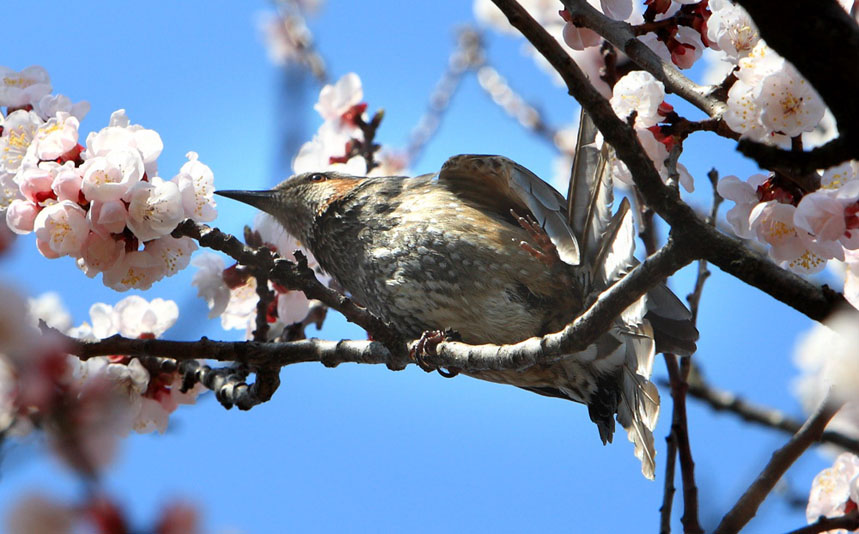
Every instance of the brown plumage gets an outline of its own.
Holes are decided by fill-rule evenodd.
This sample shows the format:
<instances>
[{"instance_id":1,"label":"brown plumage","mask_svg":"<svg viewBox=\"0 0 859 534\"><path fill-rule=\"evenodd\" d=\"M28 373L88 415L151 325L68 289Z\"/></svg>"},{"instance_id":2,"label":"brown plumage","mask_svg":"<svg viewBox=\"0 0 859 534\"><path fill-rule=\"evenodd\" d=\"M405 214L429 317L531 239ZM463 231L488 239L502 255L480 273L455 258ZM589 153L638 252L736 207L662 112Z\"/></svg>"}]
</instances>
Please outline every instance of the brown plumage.
<instances>
[{"instance_id":1,"label":"brown plumage","mask_svg":"<svg viewBox=\"0 0 859 534\"><path fill-rule=\"evenodd\" d=\"M557 331L583 311L585 305L634 266L634 232L627 202L611 215L611 181L604 173L605 153L594 146L595 128L585 119L568 200L525 168L501 156L462 155L449 158L438 174L415 177L355 177L332 172L306 173L286 180L271 191L223 191L218 193L251 204L269 213L311 250L321 266L362 304L397 328L402 335L416 339L426 331L452 328L468 343L507 344ZM592 346L557 363L518 371L487 371L471 373L474 378L515 385L534 392L587 404L604 443L612 440L615 417L628 432L646 477L654 477L652 429L658 416L659 396L649 379L655 349L690 354L698 335L683 304L664 286L659 286L615 320L609 331ZM531 219L540 228L542 236L526 230L519 217Z\"/></svg>"}]
</instances>

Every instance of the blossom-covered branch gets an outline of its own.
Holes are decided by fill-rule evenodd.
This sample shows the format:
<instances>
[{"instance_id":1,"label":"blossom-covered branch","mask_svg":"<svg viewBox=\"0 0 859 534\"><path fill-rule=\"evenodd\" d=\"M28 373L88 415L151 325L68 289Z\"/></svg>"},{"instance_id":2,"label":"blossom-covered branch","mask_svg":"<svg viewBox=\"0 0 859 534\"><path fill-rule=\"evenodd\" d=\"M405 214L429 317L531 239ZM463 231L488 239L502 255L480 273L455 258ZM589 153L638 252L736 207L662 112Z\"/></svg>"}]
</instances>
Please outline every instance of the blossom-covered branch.
<instances>
[{"instance_id":1,"label":"blossom-covered branch","mask_svg":"<svg viewBox=\"0 0 859 534\"><path fill-rule=\"evenodd\" d=\"M704 258L748 284L760 289L812 318L820 320L846 304L842 296L826 287L818 287L783 269L745 247L741 241L723 234L700 219L694 211L680 199L676 191L666 186L643 149L634 130L617 116L607 100L597 91L566 51L514 0L493 0L508 18L552 65L562 77L569 91L588 111L597 126L634 177L635 183L648 205L669 223L675 231L675 237L684 247L689 247L696 258Z\"/></svg>"}]
</instances>

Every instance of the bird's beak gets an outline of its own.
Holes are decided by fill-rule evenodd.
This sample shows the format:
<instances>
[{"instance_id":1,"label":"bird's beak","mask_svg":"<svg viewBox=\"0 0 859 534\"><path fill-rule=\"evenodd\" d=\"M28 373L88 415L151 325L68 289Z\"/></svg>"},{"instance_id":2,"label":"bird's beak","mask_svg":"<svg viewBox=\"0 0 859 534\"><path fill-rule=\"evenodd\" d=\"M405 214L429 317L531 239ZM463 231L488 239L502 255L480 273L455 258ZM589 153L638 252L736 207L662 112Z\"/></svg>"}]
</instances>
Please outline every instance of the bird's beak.
<instances>
[{"instance_id":1,"label":"bird's beak","mask_svg":"<svg viewBox=\"0 0 859 534\"><path fill-rule=\"evenodd\" d=\"M222 190L214 192L215 194L245 203L255 207L263 211L270 212L270 208L273 208L277 204L276 191L272 190L253 191L247 190Z\"/></svg>"}]
</instances>

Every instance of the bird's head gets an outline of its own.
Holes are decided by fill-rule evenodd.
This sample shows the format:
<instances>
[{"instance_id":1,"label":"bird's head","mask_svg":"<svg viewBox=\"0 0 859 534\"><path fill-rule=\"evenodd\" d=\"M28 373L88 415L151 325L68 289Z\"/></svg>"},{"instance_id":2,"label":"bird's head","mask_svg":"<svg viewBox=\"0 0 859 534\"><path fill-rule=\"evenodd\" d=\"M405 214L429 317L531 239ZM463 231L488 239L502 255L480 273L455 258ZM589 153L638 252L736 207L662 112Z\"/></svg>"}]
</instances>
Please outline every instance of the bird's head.
<instances>
[{"instance_id":1,"label":"bird's head","mask_svg":"<svg viewBox=\"0 0 859 534\"><path fill-rule=\"evenodd\" d=\"M314 220L321 215L336 201L348 193L365 178L333 172L310 172L296 175L282 182L272 189L260 191L238 190L228 190L216 191L218 195L237 200L253 206L275 217L286 230L301 241L308 242Z\"/></svg>"}]
</instances>

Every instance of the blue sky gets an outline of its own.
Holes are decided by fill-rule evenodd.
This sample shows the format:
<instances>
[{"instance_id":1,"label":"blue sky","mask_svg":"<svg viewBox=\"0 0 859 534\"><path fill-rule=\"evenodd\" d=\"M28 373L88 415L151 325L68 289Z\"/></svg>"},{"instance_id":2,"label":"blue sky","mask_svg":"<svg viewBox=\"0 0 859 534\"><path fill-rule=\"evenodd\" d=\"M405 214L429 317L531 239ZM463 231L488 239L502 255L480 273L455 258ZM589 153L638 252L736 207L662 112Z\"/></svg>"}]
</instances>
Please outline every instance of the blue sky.
<instances>
[{"instance_id":1,"label":"blue sky","mask_svg":"<svg viewBox=\"0 0 859 534\"><path fill-rule=\"evenodd\" d=\"M180 409L165 436L132 436L106 482L142 527L170 497L183 496L201 504L208 532L357 531L516 531L549 529L578 532L657 530L661 499L665 436L669 429L671 398L663 391L663 412L657 431L657 482L646 481L624 437L604 448L584 407L462 377L450 381L413 367L395 374L381 366L342 365L334 370L306 363L283 370L282 385L272 401L249 412L225 411L208 395L195 406ZM311 82L307 95L279 100L280 72L268 60L256 28L257 15L270 6L264 1L187 0L183 2L125 3L7 2L4 6L4 49L0 63L16 69L39 63L51 74L55 92L92 102L92 109L80 128L85 133L105 126L112 111L124 107L132 121L159 131L166 146L158 165L165 175L177 171L190 149L214 170L217 188L265 188L283 179L288 158L278 153L282 125L305 127L307 140L320 122L312 108L318 89ZM388 0L357 3L331 0L310 24L334 78L353 70L361 76L369 108L387 111L379 136L383 144L403 147L448 59L457 25L473 23L470 2L438 2L429 7ZM790 393L793 342L812 322L715 269L702 298L698 362L713 384L798 415L800 409ZM691 436L701 496L702 522L711 529L786 436L739 423L733 416L715 414L690 399ZM505 154L543 176L550 177L553 149L523 130L484 95L473 76L464 81L436 137L412 171L434 172L448 156L464 152ZM0 279L31 295L57 289L79 324L93 302L114 303L123 297L80 273L69 258L48 261L37 254L32 236L18 239L11 254L0 259ZM577 105L522 53L519 39L488 34L488 58L528 101L538 103L552 126L564 125L576 115ZM0 514L20 493L37 488L72 498L77 484L32 440L9 449L0 466ZM238 339L238 332L222 332L217 321L205 320L205 304L195 296L190 270L155 285L144 297L172 298L180 305L180 320L166 335L174 339ZM689 140L683 159L700 189L691 201L706 206L710 193L705 174L715 164L722 173L747 177L755 168L735 155L730 144L700 133ZM747 532L784 531L802 525L805 516L774 494ZM830 460L811 452L788 473L789 487L806 495L812 478ZM223 200L215 225L238 233L254 216L253 209ZM363 332L331 313L320 338L363 338ZM671 281L682 297L692 288L694 272L688 268ZM657 378L666 376L661 358L655 366Z\"/></svg>"}]
</instances>

